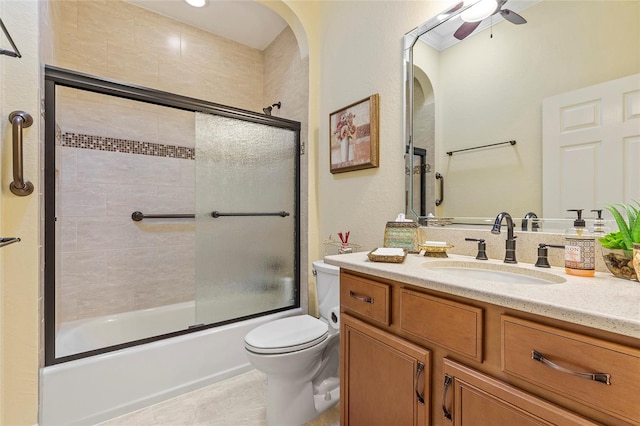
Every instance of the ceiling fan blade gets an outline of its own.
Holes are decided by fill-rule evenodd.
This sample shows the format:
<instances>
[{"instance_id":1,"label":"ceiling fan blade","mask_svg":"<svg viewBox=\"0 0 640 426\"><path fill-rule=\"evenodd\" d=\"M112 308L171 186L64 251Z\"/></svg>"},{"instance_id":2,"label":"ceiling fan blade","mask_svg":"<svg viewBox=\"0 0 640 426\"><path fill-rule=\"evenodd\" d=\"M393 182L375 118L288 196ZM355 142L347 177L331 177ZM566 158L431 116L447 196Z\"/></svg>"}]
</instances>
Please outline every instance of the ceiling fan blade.
<instances>
[{"instance_id":1,"label":"ceiling fan blade","mask_svg":"<svg viewBox=\"0 0 640 426\"><path fill-rule=\"evenodd\" d=\"M526 19L525 19L521 16L515 12L512 11L508 9L503 9L499 11L503 18L517 25L527 23Z\"/></svg>"},{"instance_id":2,"label":"ceiling fan blade","mask_svg":"<svg viewBox=\"0 0 640 426\"><path fill-rule=\"evenodd\" d=\"M454 34L454 37L459 40L462 40L468 36L477 28L481 21L476 21L478 22L465 22L458 28Z\"/></svg>"}]
</instances>

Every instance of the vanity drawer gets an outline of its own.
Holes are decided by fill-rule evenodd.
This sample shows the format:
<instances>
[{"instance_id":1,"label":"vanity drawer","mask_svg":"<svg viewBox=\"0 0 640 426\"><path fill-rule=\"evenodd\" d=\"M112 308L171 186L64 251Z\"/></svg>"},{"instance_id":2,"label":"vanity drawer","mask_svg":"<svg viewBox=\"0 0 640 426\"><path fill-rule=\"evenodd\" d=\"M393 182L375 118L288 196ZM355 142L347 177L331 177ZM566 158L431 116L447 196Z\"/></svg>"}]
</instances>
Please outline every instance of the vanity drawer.
<instances>
[{"instance_id":1,"label":"vanity drawer","mask_svg":"<svg viewBox=\"0 0 640 426\"><path fill-rule=\"evenodd\" d=\"M340 283L340 299L341 307L355 313L360 314L370 319L388 326L390 323L390 286L386 284L364 278L341 272Z\"/></svg>"},{"instance_id":2,"label":"vanity drawer","mask_svg":"<svg viewBox=\"0 0 640 426\"><path fill-rule=\"evenodd\" d=\"M402 289L401 295L400 322L400 327L402 331L409 333L456 352L482 362L483 328L483 309L406 289Z\"/></svg>"},{"instance_id":3,"label":"vanity drawer","mask_svg":"<svg viewBox=\"0 0 640 426\"><path fill-rule=\"evenodd\" d=\"M633 424L640 424L640 349L616 344L587 336L504 315L501 318L502 340L502 370L540 386L588 405L596 409ZM595 376L580 375L576 373L599 373Z\"/></svg>"}]
</instances>

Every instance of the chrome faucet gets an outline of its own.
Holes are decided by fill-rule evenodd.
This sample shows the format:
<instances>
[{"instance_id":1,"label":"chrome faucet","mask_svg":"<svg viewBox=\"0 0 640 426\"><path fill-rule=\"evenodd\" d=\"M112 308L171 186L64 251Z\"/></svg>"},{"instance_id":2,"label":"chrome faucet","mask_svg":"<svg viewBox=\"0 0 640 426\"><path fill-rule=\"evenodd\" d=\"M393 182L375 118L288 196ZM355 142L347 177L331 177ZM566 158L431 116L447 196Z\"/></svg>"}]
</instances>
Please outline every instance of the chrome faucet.
<instances>
[{"instance_id":1,"label":"chrome faucet","mask_svg":"<svg viewBox=\"0 0 640 426\"><path fill-rule=\"evenodd\" d=\"M507 225L508 229L506 243L506 249L504 263L517 263L516 256L516 243L514 234L514 226L512 218L510 214L506 212L500 212L497 216L494 223L491 233L496 234L500 234L501 229L501 225L503 218L506 218Z\"/></svg>"},{"instance_id":2,"label":"chrome faucet","mask_svg":"<svg viewBox=\"0 0 640 426\"><path fill-rule=\"evenodd\" d=\"M533 212L529 212L523 217L521 227L522 225L522 231L527 231L528 229L528 219L533 219L532 222L531 229L533 232L537 232L539 228L539 225L537 219L537 215Z\"/></svg>"}]
</instances>

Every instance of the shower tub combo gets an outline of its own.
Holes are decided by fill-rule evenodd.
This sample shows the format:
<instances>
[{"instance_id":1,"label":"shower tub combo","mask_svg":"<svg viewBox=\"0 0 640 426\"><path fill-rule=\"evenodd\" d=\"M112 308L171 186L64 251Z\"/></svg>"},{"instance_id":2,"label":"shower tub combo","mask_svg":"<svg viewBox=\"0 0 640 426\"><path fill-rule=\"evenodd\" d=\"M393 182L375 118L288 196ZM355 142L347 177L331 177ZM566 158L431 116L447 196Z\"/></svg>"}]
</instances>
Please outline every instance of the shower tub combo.
<instances>
[{"instance_id":1,"label":"shower tub combo","mask_svg":"<svg viewBox=\"0 0 640 426\"><path fill-rule=\"evenodd\" d=\"M46 425L84 425L95 424L253 369L246 357L244 349L244 336L252 329L269 321L288 316L302 314L301 308L291 310L153 342L146 344L46 367L41 370L42 403L39 423ZM193 316L194 303L187 303L77 322L73 327L63 331L62 340L72 350L87 348L86 344L103 346L112 343L115 334L119 340L128 329L134 333L128 338L137 339L136 334L146 332L140 328L142 323L154 328L147 335L172 331L179 327L187 328ZM96 340L102 337L104 345ZM92 341L85 340L88 335Z\"/></svg>"},{"instance_id":2,"label":"shower tub combo","mask_svg":"<svg viewBox=\"0 0 640 426\"><path fill-rule=\"evenodd\" d=\"M253 328L282 317L302 314L300 252L300 123L56 68L45 66L45 172L44 367L40 371L40 425L93 425L252 369L244 352L244 336ZM152 136L157 122L173 130ZM137 113L138 126L126 126ZM104 125L94 126L97 114Z\"/></svg>"}]
</instances>

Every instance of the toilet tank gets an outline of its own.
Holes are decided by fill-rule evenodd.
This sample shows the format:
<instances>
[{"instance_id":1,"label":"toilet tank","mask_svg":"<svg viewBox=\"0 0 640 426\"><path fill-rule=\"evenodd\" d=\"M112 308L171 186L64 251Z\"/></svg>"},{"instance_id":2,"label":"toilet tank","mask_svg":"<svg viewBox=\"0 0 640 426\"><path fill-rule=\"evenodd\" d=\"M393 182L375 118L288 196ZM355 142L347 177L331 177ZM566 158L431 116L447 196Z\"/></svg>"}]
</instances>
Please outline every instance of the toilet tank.
<instances>
[{"instance_id":1,"label":"toilet tank","mask_svg":"<svg viewBox=\"0 0 640 426\"><path fill-rule=\"evenodd\" d=\"M319 313L321 318L329 319L329 310L334 307L339 306L340 302L339 297L340 292L339 281L339 267L327 264L322 261L313 261L313 267L316 277L316 285L318 301Z\"/></svg>"}]
</instances>

